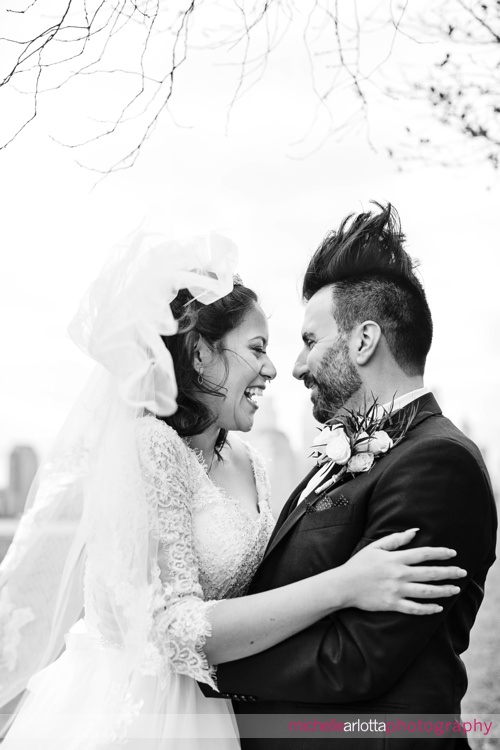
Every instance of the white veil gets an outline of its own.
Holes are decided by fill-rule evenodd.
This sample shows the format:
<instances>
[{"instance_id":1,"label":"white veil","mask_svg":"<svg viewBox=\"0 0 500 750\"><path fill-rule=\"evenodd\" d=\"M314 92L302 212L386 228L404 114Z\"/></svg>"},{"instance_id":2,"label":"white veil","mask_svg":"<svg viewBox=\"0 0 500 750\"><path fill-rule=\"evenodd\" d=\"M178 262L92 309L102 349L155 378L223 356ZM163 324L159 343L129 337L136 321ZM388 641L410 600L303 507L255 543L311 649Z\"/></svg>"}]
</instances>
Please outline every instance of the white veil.
<instances>
[{"instance_id":1,"label":"white veil","mask_svg":"<svg viewBox=\"0 0 500 750\"><path fill-rule=\"evenodd\" d=\"M159 242L157 236L140 233L117 251L91 286L69 328L72 339L98 363L92 377L68 417L54 445L42 465L30 491L26 509L0 570L0 707L22 692L31 676L57 658L64 646L64 636L82 613L85 595L86 619L98 635L103 601L112 612L116 626L115 640L130 654L129 669L154 657L147 642L157 551L149 533L152 509L146 501L149 489L140 469L134 427L135 420L149 411L161 417L176 411L176 384L171 357L161 338L177 331L169 305L181 288L188 288L193 296L206 305L231 292L237 250L231 241L215 233L181 242Z\"/></svg>"}]
</instances>

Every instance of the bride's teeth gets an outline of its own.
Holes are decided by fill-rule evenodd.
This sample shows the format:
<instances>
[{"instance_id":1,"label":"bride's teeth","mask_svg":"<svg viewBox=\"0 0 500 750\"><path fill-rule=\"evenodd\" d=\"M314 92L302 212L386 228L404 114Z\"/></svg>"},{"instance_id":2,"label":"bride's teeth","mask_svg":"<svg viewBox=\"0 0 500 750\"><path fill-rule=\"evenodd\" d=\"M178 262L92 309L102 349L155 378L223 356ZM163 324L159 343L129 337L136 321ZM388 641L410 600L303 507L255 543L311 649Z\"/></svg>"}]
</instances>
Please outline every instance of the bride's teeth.
<instances>
[{"instance_id":1,"label":"bride's teeth","mask_svg":"<svg viewBox=\"0 0 500 750\"><path fill-rule=\"evenodd\" d=\"M251 387L247 389L246 388L245 395L252 403L256 404L256 402L255 398L257 397L261 397L263 394L261 389L257 387Z\"/></svg>"}]
</instances>

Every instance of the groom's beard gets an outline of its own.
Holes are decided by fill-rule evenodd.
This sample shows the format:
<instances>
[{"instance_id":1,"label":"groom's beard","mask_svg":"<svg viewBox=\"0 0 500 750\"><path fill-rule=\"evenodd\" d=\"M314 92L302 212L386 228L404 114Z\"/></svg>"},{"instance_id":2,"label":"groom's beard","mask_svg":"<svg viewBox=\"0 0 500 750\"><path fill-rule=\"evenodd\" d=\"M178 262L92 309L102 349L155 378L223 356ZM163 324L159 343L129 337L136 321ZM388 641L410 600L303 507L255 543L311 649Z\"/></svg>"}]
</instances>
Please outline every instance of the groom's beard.
<instances>
[{"instance_id":1,"label":"groom's beard","mask_svg":"<svg viewBox=\"0 0 500 750\"><path fill-rule=\"evenodd\" d=\"M316 392L313 399L313 416L318 422L323 423L336 416L352 397L362 386L362 382L356 369L350 359L348 346L345 338L341 336L337 342L329 349L321 362L314 380L316 387Z\"/></svg>"}]
</instances>

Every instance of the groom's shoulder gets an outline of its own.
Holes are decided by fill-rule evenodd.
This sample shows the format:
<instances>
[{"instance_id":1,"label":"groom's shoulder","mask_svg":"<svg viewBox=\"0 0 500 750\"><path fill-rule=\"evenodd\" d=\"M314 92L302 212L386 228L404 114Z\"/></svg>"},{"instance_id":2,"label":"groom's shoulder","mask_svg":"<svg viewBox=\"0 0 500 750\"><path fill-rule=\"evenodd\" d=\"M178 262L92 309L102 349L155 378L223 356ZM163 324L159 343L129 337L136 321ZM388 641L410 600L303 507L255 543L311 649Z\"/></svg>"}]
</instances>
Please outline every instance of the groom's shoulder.
<instances>
[{"instance_id":1,"label":"groom's shoulder","mask_svg":"<svg viewBox=\"0 0 500 750\"><path fill-rule=\"evenodd\" d=\"M409 437L413 434L414 439L418 441L423 441L434 440L445 443L454 443L473 455L481 457L480 450L470 437L465 434L452 420L442 413L438 413L433 415L415 427L415 430L408 433Z\"/></svg>"},{"instance_id":2,"label":"groom's shoulder","mask_svg":"<svg viewBox=\"0 0 500 750\"><path fill-rule=\"evenodd\" d=\"M408 455L425 453L427 456L431 455L435 461L442 461L447 456L456 462L464 461L464 466L476 465L486 472L484 461L480 450L473 440L464 433L454 422L439 411L429 416L410 430L400 444L404 452Z\"/></svg>"}]
</instances>

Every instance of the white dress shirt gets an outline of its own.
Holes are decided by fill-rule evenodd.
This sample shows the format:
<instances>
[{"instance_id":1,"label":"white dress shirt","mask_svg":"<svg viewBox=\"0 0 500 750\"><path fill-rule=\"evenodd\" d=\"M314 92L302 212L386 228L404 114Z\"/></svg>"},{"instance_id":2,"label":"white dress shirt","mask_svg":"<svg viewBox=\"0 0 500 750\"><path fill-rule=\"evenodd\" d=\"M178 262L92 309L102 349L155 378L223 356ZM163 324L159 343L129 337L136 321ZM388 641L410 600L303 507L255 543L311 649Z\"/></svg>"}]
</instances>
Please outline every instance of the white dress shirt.
<instances>
[{"instance_id":1,"label":"white dress shirt","mask_svg":"<svg viewBox=\"0 0 500 750\"><path fill-rule=\"evenodd\" d=\"M394 401L382 405L382 408L388 411L392 407L393 412L397 411L411 403L413 401L430 392L430 388L422 387L421 388L413 390L398 397L394 399Z\"/></svg>"}]
</instances>

